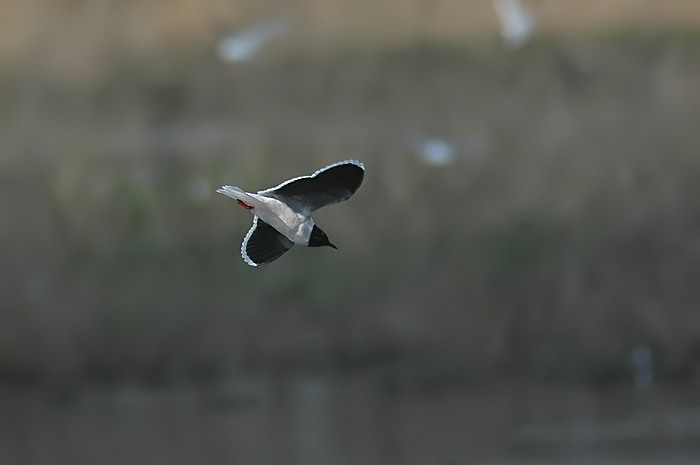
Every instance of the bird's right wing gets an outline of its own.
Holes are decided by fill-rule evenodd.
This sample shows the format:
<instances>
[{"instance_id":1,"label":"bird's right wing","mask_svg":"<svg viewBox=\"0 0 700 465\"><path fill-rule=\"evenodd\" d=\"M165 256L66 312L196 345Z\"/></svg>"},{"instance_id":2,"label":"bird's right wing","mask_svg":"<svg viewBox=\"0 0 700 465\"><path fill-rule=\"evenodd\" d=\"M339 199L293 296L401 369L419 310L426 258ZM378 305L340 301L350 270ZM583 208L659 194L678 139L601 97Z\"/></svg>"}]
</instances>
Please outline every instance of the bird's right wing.
<instances>
[{"instance_id":1,"label":"bird's right wing","mask_svg":"<svg viewBox=\"0 0 700 465\"><path fill-rule=\"evenodd\" d=\"M241 254L244 261L251 266L256 266L272 262L282 255L295 244L274 228L254 215L253 225L245 237L241 247Z\"/></svg>"}]
</instances>

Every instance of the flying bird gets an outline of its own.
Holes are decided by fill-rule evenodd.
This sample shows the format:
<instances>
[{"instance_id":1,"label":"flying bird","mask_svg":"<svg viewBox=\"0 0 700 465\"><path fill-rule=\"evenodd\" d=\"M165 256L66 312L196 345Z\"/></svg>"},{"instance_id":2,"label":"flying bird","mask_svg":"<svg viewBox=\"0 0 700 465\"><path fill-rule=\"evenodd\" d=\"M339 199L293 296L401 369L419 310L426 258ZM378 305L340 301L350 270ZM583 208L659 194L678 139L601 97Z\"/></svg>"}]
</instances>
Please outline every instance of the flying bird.
<instances>
[{"instance_id":1,"label":"flying bird","mask_svg":"<svg viewBox=\"0 0 700 465\"><path fill-rule=\"evenodd\" d=\"M253 225L245 237L241 246L241 254L244 261L251 267L273 262L295 245L310 247L328 246L337 249L323 230L316 225L311 215L316 209L347 200L359 189L364 177L364 164L355 160L346 160L325 167L308 176L301 176L286 181L275 187L253 193L245 191L236 186L224 186L216 191L233 199L241 206L253 214Z\"/></svg>"},{"instance_id":2,"label":"flying bird","mask_svg":"<svg viewBox=\"0 0 700 465\"><path fill-rule=\"evenodd\" d=\"M290 28L289 22L284 19L280 18L259 23L234 35L230 35L222 39L218 45L218 51L221 59L227 62L242 62L252 60L264 45L273 39L280 37L286 34Z\"/></svg>"},{"instance_id":3,"label":"flying bird","mask_svg":"<svg viewBox=\"0 0 700 465\"><path fill-rule=\"evenodd\" d=\"M534 13L519 2L519 0L494 0L494 7L501 23L501 34L511 48L517 48L524 44L533 32L536 24L536 19Z\"/></svg>"}]
</instances>

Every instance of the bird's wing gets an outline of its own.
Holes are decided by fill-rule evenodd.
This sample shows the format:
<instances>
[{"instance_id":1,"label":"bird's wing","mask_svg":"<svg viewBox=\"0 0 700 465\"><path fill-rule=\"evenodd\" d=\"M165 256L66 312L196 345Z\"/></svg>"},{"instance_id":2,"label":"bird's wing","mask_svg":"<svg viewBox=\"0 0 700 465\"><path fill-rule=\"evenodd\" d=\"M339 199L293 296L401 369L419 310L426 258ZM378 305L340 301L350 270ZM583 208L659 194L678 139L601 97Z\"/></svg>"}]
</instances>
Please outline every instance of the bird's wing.
<instances>
[{"instance_id":1,"label":"bird's wing","mask_svg":"<svg viewBox=\"0 0 700 465\"><path fill-rule=\"evenodd\" d=\"M256 216L254 216L253 224L244 239L241 248L241 254L244 261L251 266L256 266L272 262L282 255L295 244L274 228L260 219Z\"/></svg>"},{"instance_id":2,"label":"bird's wing","mask_svg":"<svg viewBox=\"0 0 700 465\"><path fill-rule=\"evenodd\" d=\"M330 165L317 171L312 175L299 177L286 181L275 187L257 193L276 198L286 203L297 211L313 211L322 207L347 200L355 193L362 183L364 176L364 166L361 162L354 160L348 160Z\"/></svg>"}]
</instances>

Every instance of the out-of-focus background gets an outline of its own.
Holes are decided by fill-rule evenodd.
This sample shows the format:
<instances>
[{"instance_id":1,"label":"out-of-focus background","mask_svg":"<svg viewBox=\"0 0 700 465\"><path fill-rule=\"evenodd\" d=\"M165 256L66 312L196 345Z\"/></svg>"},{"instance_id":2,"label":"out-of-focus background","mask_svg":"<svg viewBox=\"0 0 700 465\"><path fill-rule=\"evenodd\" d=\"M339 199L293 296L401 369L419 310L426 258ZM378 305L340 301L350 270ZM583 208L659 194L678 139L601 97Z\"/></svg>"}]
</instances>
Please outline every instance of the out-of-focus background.
<instances>
[{"instance_id":1,"label":"out-of-focus background","mask_svg":"<svg viewBox=\"0 0 700 465\"><path fill-rule=\"evenodd\" d=\"M0 14L0 463L12 465L191 464L385 464L390 465L700 463L700 118L700 4L695 0L291 0L2 0ZM317 212L316 219L340 249L295 249L274 263L254 270L241 261L239 248L252 216L213 190L225 183L256 191L349 157L365 162L365 184L349 202Z\"/></svg>"}]
</instances>

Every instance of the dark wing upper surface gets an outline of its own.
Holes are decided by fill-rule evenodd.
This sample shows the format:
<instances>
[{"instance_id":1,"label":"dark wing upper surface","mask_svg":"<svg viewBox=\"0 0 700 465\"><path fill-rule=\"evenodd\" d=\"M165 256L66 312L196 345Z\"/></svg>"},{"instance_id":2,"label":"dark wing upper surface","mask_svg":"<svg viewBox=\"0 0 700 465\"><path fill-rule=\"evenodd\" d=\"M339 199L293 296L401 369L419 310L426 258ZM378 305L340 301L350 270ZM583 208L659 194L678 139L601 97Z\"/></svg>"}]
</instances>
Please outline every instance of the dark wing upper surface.
<instances>
[{"instance_id":1,"label":"dark wing upper surface","mask_svg":"<svg viewBox=\"0 0 700 465\"><path fill-rule=\"evenodd\" d=\"M256 266L268 263L274 261L291 248L295 244L271 226L255 216L254 218L253 225L247 234L241 246L241 255L245 262L252 266Z\"/></svg>"},{"instance_id":2,"label":"dark wing upper surface","mask_svg":"<svg viewBox=\"0 0 700 465\"><path fill-rule=\"evenodd\" d=\"M364 166L360 161L348 160L331 165L320 170L312 175L295 178L285 182L276 187L258 192L266 195L276 197L284 201L293 208L300 211L306 210L313 211L322 207L347 200L355 193L362 183L364 176Z\"/></svg>"}]
</instances>

